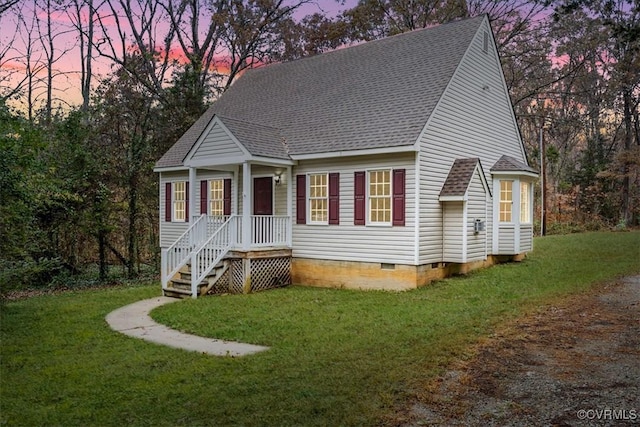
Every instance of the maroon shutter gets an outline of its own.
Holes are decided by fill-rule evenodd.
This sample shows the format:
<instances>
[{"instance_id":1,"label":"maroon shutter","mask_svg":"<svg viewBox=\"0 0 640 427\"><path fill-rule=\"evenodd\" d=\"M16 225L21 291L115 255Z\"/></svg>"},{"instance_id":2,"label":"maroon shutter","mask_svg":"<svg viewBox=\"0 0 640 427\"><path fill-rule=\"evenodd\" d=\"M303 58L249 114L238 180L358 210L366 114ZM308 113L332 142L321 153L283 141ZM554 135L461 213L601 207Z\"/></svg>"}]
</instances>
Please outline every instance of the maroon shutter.
<instances>
[{"instance_id":1,"label":"maroon shutter","mask_svg":"<svg viewBox=\"0 0 640 427\"><path fill-rule=\"evenodd\" d=\"M306 175L297 175L296 178L296 224L306 224Z\"/></svg>"},{"instance_id":2,"label":"maroon shutter","mask_svg":"<svg viewBox=\"0 0 640 427\"><path fill-rule=\"evenodd\" d=\"M172 184L168 182L165 185L165 221L167 222L171 222L172 218Z\"/></svg>"},{"instance_id":3,"label":"maroon shutter","mask_svg":"<svg viewBox=\"0 0 640 427\"><path fill-rule=\"evenodd\" d=\"M365 225L366 221L365 217L366 197L366 176L364 171L358 171L354 173L354 225Z\"/></svg>"},{"instance_id":4,"label":"maroon shutter","mask_svg":"<svg viewBox=\"0 0 640 427\"><path fill-rule=\"evenodd\" d=\"M223 215L231 215L231 188L232 180L230 179L224 179L223 196Z\"/></svg>"},{"instance_id":5,"label":"maroon shutter","mask_svg":"<svg viewBox=\"0 0 640 427\"><path fill-rule=\"evenodd\" d=\"M405 226L405 169L399 169L397 170L393 170L393 218L392 225L397 226Z\"/></svg>"},{"instance_id":6,"label":"maroon shutter","mask_svg":"<svg viewBox=\"0 0 640 427\"><path fill-rule=\"evenodd\" d=\"M328 179L329 177L329 198L328 205L329 221L328 219L329 224L338 225L339 223L339 193L340 189L339 184L339 173L330 173Z\"/></svg>"},{"instance_id":7,"label":"maroon shutter","mask_svg":"<svg viewBox=\"0 0 640 427\"><path fill-rule=\"evenodd\" d=\"M208 214L208 181L204 180L203 179L200 183L200 213L201 215L206 214L204 215Z\"/></svg>"},{"instance_id":8,"label":"maroon shutter","mask_svg":"<svg viewBox=\"0 0 640 427\"><path fill-rule=\"evenodd\" d=\"M185 185L185 222L190 222L189 215L189 182L186 182Z\"/></svg>"}]
</instances>

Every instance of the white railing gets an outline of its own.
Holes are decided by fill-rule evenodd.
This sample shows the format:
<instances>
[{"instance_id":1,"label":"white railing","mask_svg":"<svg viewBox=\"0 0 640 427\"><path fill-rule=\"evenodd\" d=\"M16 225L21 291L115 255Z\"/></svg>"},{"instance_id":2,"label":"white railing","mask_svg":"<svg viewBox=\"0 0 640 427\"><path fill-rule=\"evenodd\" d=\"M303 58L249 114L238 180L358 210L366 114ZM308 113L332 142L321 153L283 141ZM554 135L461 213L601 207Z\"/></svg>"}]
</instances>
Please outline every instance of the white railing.
<instances>
[{"instance_id":1,"label":"white railing","mask_svg":"<svg viewBox=\"0 0 640 427\"><path fill-rule=\"evenodd\" d=\"M197 286L223 258L229 250L239 242L236 241L239 219L237 216L230 216L223 224L219 225L214 233L203 243L201 247L192 253L191 258L191 289L193 298L197 298Z\"/></svg>"},{"instance_id":2,"label":"white railing","mask_svg":"<svg viewBox=\"0 0 640 427\"><path fill-rule=\"evenodd\" d=\"M287 216L253 215L251 218L251 246L256 247L279 246L283 246L288 245L289 239L289 224L290 218Z\"/></svg>"},{"instance_id":3,"label":"white railing","mask_svg":"<svg viewBox=\"0 0 640 427\"><path fill-rule=\"evenodd\" d=\"M206 215L202 215L194 220L192 224L170 247L163 251L161 259L162 265L161 277L163 289L167 288L168 281L189 261L191 253L205 241L207 237L207 224Z\"/></svg>"}]
</instances>

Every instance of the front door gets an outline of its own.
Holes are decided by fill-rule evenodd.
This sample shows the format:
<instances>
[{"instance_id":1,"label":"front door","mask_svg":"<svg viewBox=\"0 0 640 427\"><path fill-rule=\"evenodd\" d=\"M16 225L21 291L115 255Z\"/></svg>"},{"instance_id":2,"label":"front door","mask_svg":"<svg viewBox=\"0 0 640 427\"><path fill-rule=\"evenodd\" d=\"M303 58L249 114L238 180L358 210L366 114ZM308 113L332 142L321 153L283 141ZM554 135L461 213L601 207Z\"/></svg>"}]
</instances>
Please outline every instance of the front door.
<instances>
[{"instance_id":1,"label":"front door","mask_svg":"<svg viewBox=\"0 0 640 427\"><path fill-rule=\"evenodd\" d=\"M253 215L273 215L273 179L270 177L261 177L259 178L254 178L253 185Z\"/></svg>"}]
</instances>

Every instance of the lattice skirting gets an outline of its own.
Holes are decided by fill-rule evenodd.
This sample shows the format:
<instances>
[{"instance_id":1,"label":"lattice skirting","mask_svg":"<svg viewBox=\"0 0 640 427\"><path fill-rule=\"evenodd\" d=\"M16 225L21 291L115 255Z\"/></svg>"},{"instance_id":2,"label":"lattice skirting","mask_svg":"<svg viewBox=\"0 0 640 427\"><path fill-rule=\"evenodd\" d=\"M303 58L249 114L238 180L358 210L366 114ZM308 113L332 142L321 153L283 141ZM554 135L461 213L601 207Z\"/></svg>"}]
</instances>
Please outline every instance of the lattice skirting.
<instances>
[{"instance_id":1,"label":"lattice skirting","mask_svg":"<svg viewBox=\"0 0 640 427\"><path fill-rule=\"evenodd\" d=\"M254 292L271 289L288 285L291 283L291 257L273 257L271 258L249 258L241 259L235 258L227 260L230 264L228 269L218 280L209 293L243 293Z\"/></svg>"}]
</instances>

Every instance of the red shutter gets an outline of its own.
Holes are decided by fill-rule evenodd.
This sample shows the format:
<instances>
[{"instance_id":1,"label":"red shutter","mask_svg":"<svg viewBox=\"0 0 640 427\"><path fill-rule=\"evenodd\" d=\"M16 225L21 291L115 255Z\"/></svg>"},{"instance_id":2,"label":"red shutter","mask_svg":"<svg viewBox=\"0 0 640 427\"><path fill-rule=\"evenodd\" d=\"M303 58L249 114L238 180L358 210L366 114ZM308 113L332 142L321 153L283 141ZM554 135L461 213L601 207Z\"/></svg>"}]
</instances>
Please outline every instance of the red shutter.
<instances>
[{"instance_id":1,"label":"red shutter","mask_svg":"<svg viewBox=\"0 0 640 427\"><path fill-rule=\"evenodd\" d=\"M399 169L397 170L393 170L393 218L392 225L397 226L405 226L405 169Z\"/></svg>"},{"instance_id":2,"label":"red shutter","mask_svg":"<svg viewBox=\"0 0 640 427\"><path fill-rule=\"evenodd\" d=\"M185 222L190 222L189 213L189 182L185 182Z\"/></svg>"},{"instance_id":3,"label":"red shutter","mask_svg":"<svg viewBox=\"0 0 640 427\"><path fill-rule=\"evenodd\" d=\"M165 222L171 222L172 218L172 184L168 182L165 185Z\"/></svg>"},{"instance_id":4,"label":"red shutter","mask_svg":"<svg viewBox=\"0 0 640 427\"><path fill-rule=\"evenodd\" d=\"M339 173L330 173L328 177L329 183L328 181L329 192L328 209L329 217L328 224L339 225L339 193L340 189L339 182Z\"/></svg>"},{"instance_id":5,"label":"red shutter","mask_svg":"<svg viewBox=\"0 0 640 427\"><path fill-rule=\"evenodd\" d=\"M200 183L200 213L201 215L206 214L204 215L208 214L208 181L204 180L203 179Z\"/></svg>"},{"instance_id":6,"label":"red shutter","mask_svg":"<svg viewBox=\"0 0 640 427\"><path fill-rule=\"evenodd\" d=\"M354 173L354 225L365 225L366 221L365 211L366 203L366 173L363 171L358 171Z\"/></svg>"},{"instance_id":7,"label":"red shutter","mask_svg":"<svg viewBox=\"0 0 640 427\"><path fill-rule=\"evenodd\" d=\"M296 224L306 224L306 175L297 175L296 178Z\"/></svg>"},{"instance_id":8,"label":"red shutter","mask_svg":"<svg viewBox=\"0 0 640 427\"><path fill-rule=\"evenodd\" d=\"M231 215L231 193L232 193L231 189L232 180L230 179L224 179L223 196L223 215Z\"/></svg>"}]
</instances>

